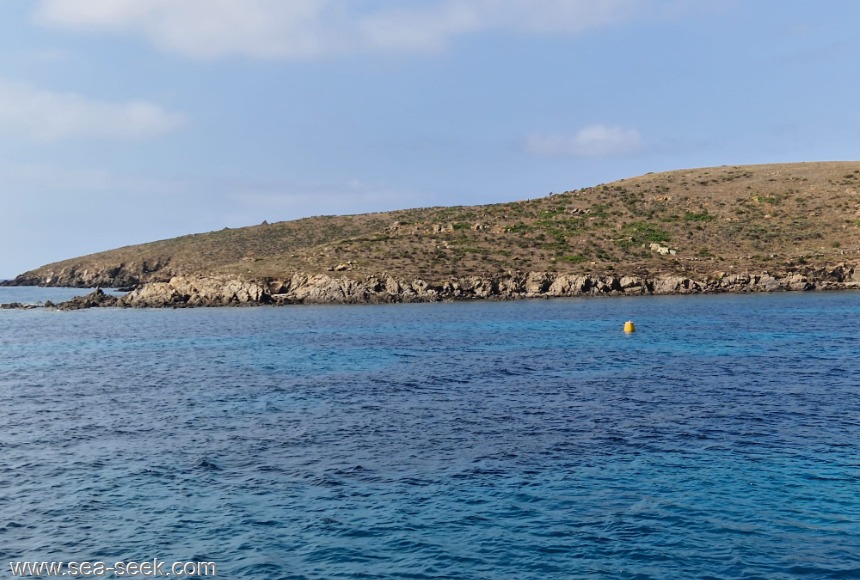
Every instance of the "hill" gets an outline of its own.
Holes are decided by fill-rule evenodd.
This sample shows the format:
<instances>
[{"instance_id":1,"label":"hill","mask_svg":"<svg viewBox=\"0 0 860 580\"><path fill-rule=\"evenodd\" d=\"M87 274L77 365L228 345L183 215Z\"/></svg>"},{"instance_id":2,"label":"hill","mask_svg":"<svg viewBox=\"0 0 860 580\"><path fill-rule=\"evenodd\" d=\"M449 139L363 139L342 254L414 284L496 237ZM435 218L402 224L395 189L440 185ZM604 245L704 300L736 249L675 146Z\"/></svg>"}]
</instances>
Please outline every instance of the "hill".
<instances>
[{"instance_id":1,"label":"hill","mask_svg":"<svg viewBox=\"0 0 860 580\"><path fill-rule=\"evenodd\" d=\"M860 250L860 162L819 162L746 166L728 166L655 173L524 201L476 206L438 207L349 216L324 216L193 235L107 251L46 265L18 276L14 284L80 286L124 286L167 281L176 276L223 276L249 280L287 279L297 273L352 280L381 276L439 284L466 277L495 277L517 272L548 272L568 275L707 278L717 272L809 272L843 262L854 263Z\"/></svg>"}]
</instances>

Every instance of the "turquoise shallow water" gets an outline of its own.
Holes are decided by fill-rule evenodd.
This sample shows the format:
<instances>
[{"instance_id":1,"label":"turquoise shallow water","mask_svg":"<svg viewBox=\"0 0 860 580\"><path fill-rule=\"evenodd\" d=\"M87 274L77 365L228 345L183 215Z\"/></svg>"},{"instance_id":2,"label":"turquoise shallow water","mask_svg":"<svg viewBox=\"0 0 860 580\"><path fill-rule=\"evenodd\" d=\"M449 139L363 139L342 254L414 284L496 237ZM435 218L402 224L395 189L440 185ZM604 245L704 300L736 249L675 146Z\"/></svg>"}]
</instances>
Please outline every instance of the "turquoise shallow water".
<instances>
[{"instance_id":1,"label":"turquoise shallow water","mask_svg":"<svg viewBox=\"0 0 860 580\"><path fill-rule=\"evenodd\" d=\"M860 293L665 297L346 307L299 307L180 310L0 311L0 491L0 566L11 560L210 560L219 563L219 576L233 578L860 578L860 361L857 357ZM628 317L638 324L634 336L620 331Z\"/></svg>"}]
</instances>

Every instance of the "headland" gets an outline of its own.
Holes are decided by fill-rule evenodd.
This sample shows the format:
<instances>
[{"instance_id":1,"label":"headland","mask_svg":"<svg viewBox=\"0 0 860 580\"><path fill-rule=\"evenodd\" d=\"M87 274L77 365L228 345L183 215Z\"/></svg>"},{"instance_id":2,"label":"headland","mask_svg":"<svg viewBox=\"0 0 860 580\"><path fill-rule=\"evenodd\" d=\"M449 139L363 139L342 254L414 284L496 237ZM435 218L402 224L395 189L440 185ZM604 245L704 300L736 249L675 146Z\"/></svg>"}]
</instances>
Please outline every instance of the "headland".
<instances>
[{"instance_id":1,"label":"headland","mask_svg":"<svg viewBox=\"0 0 860 580\"><path fill-rule=\"evenodd\" d=\"M145 307L210 306L255 304L424 302L450 300L808 290L860 288L860 162L815 162L765 165L729 166L654 173L581 189L543 195L521 201L475 206L435 207L346 216L322 216L184 236L65 260L25 272L6 284L80 287L121 287L129 291L121 298L96 292L63 304L68 308L99 306Z\"/></svg>"}]
</instances>

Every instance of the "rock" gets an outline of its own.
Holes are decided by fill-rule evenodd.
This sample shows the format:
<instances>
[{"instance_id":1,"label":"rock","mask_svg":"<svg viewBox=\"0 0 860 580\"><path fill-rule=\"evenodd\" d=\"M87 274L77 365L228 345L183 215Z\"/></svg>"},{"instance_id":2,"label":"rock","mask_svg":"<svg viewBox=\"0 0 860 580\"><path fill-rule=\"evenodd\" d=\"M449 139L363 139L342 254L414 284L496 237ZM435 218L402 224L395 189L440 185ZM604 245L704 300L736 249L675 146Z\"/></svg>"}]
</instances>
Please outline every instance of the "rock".
<instances>
[{"instance_id":1,"label":"rock","mask_svg":"<svg viewBox=\"0 0 860 580\"><path fill-rule=\"evenodd\" d=\"M120 299L121 305L133 307L162 307L173 306L184 304L188 301L188 297L180 295L168 282L154 282L143 286L129 293Z\"/></svg>"},{"instance_id":2,"label":"rock","mask_svg":"<svg viewBox=\"0 0 860 580\"><path fill-rule=\"evenodd\" d=\"M524 283L524 288L526 296L533 297L545 294L548 289L550 288L553 281L547 273L543 272L530 272L526 277Z\"/></svg>"},{"instance_id":3,"label":"rock","mask_svg":"<svg viewBox=\"0 0 860 580\"><path fill-rule=\"evenodd\" d=\"M600 295L685 294L705 292L766 292L793 290L860 288L860 280L854 267L840 265L812 271L782 274L765 272L753 274L716 272L703 282L678 274L667 274L654 277L578 275L550 272L508 272L492 276L468 276L431 282L420 279L400 279L386 273L353 278L343 275L293 273L289 277L257 281L235 276L176 276L165 282L153 282L141 285L120 298L109 296L98 290L85 297L79 297L57 306L66 310L98 306L157 307L232 306L254 304L336 303L341 304L407 302L432 302L444 300L497 299L507 300L525 298ZM7 305L3 308L17 308L21 305ZM342 264L352 269L352 263Z\"/></svg>"},{"instance_id":4,"label":"rock","mask_svg":"<svg viewBox=\"0 0 860 580\"><path fill-rule=\"evenodd\" d=\"M651 243L649 247L652 252L656 252L661 255L667 255L671 254L674 255L676 251L671 250L669 247L661 245L657 243Z\"/></svg>"},{"instance_id":5,"label":"rock","mask_svg":"<svg viewBox=\"0 0 860 580\"><path fill-rule=\"evenodd\" d=\"M694 291L697 285L687 278L682 276L670 275L670 276L654 279L653 294L686 294Z\"/></svg>"},{"instance_id":6,"label":"rock","mask_svg":"<svg viewBox=\"0 0 860 580\"><path fill-rule=\"evenodd\" d=\"M119 299L119 305L134 307L218 306L267 303L272 298L269 290L260 283L235 277L174 277L168 283L160 282L147 284Z\"/></svg>"},{"instance_id":7,"label":"rock","mask_svg":"<svg viewBox=\"0 0 860 580\"><path fill-rule=\"evenodd\" d=\"M390 276L387 276L384 281L384 288L386 293L393 296L400 294L406 290L401 284L398 280ZM411 288L408 288L408 292L413 295L415 295Z\"/></svg>"},{"instance_id":8,"label":"rock","mask_svg":"<svg viewBox=\"0 0 860 580\"><path fill-rule=\"evenodd\" d=\"M311 303L315 304L334 303L356 303L367 302L366 295L367 284L346 278L334 278L322 274L313 276L295 275L290 282L287 300L292 303Z\"/></svg>"},{"instance_id":9,"label":"rock","mask_svg":"<svg viewBox=\"0 0 860 580\"><path fill-rule=\"evenodd\" d=\"M625 294L642 293L644 286L643 282L637 278L629 276L623 276L619 281L619 285Z\"/></svg>"},{"instance_id":10,"label":"rock","mask_svg":"<svg viewBox=\"0 0 860 580\"><path fill-rule=\"evenodd\" d=\"M547 293L552 296L559 297L572 295L573 284L572 277L567 275L560 275L555 279L547 290Z\"/></svg>"},{"instance_id":11,"label":"rock","mask_svg":"<svg viewBox=\"0 0 860 580\"><path fill-rule=\"evenodd\" d=\"M85 309L96 307L110 307L118 305L118 298L106 294L98 287L94 292L82 297L75 297L67 301L61 303L56 306L59 310L67 311Z\"/></svg>"},{"instance_id":12,"label":"rock","mask_svg":"<svg viewBox=\"0 0 860 580\"><path fill-rule=\"evenodd\" d=\"M763 291L771 292L783 289L780 281L767 273L765 273L759 276L756 276L756 285L758 290Z\"/></svg>"},{"instance_id":13,"label":"rock","mask_svg":"<svg viewBox=\"0 0 860 580\"><path fill-rule=\"evenodd\" d=\"M795 273L783 279L789 290L800 291L806 291L814 289L814 285L809 282L806 276L804 276L798 273Z\"/></svg>"},{"instance_id":14,"label":"rock","mask_svg":"<svg viewBox=\"0 0 860 580\"><path fill-rule=\"evenodd\" d=\"M23 274L10 283L19 286L57 286L87 288L98 287L122 287L135 286L141 283L155 281L166 281L171 276L170 259L156 257L139 261L97 264L89 268L79 269L73 265L60 267L56 270L44 272L36 271Z\"/></svg>"},{"instance_id":15,"label":"rock","mask_svg":"<svg viewBox=\"0 0 860 580\"><path fill-rule=\"evenodd\" d=\"M737 292L748 291L748 286L751 280L749 274L743 274L731 274L724 277L718 282L718 286L721 290L731 292Z\"/></svg>"}]
</instances>

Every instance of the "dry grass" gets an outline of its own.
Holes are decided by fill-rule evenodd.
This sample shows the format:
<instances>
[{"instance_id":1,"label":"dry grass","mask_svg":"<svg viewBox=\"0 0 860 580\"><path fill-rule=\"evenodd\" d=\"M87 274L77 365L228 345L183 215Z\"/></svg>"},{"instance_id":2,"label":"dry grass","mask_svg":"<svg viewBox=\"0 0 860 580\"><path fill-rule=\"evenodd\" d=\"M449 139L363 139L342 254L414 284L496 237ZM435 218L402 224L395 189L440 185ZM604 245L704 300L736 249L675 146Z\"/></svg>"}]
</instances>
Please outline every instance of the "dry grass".
<instances>
[{"instance_id":1,"label":"dry grass","mask_svg":"<svg viewBox=\"0 0 860 580\"><path fill-rule=\"evenodd\" d=\"M27 274L38 275L67 268L141 270L143 279L164 279L172 275L199 272L231 273L252 277L281 277L296 271L350 276L387 273L395 276L433 281L455 276L496 274L512 270L604 274L634 274L677 273L706 275L714 271L743 270L790 270L799 266L856 260L860 249L860 162L831 162L708 168L651 174L533 200L481 206L413 209L386 213L314 218L188 236L120 249L49 265ZM650 249L652 242L670 248L676 253L663 255ZM330 270L341 264L349 266L344 272Z\"/></svg>"}]
</instances>

